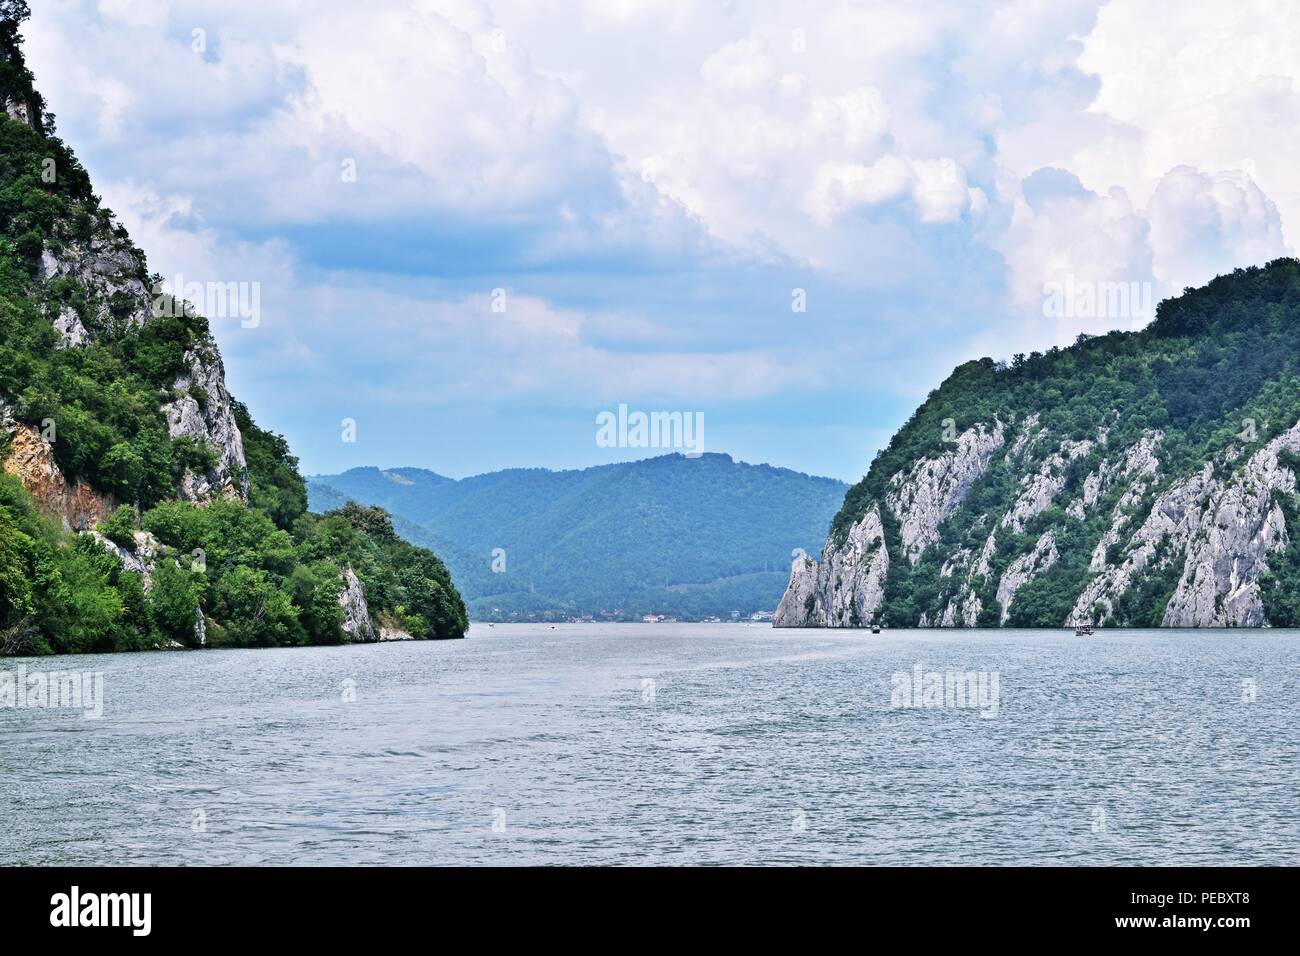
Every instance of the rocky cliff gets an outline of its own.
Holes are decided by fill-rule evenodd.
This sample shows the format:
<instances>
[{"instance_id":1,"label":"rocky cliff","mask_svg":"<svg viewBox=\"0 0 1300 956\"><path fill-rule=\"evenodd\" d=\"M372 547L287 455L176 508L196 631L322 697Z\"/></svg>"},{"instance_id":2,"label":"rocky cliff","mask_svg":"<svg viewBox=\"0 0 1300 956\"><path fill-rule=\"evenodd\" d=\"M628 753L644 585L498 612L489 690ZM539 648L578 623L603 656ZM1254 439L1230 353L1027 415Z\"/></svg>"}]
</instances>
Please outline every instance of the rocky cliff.
<instances>
[{"instance_id":1,"label":"rocky cliff","mask_svg":"<svg viewBox=\"0 0 1300 956\"><path fill-rule=\"evenodd\" d=\"M23 61L20 32L25 3L0 2L0 400L0 653L100 652L174 646L256 647L464 636L466 610L445 566L434 554L400 540L383 510L347 506L323 515L308 514L305 484L286 440L261 429L227 389L224 363L207 321L195 308L163 296L143 254L95 193L85 170L62 141Z\"/></svg>"},{"instance_id":2,"label":"rocky cliff","mask_svg":"<svg viewBox=\"0 0 1300 956\"><path fill-rule=\"evenodd\" d=\"M1143 332L1081 338L1074 346L999 363L986 359L963 366L928 399L846 497L819 560L797 559L775 621L778 626L839 627L882 622L897 626L1059 626L1086 623L1139 626L1213 627L1300 623L1300 548L1294 546L1300 433L1300 274L1296 260L1280 260L1262 269L1241 270L1162 304L1155 322Z\"/></svg>"},{"instance_id":3,"label":"rocky cliff","mask_svg":"<svg viewBox=\"0 0 1300 956\"><path fill-rule=\"evenodd\" d=\"M7 437L8 452L3 461L3 471L18 478L26 489L48 514L59 519L66 530L90 531L110 516L117 504L110 495L97 491L88 481L78 480L70 483L64 477L53 456L53 447L34 426L16 422L12 417L9 407L0 401L0 437Z\"/></svg>"}]
</instances>

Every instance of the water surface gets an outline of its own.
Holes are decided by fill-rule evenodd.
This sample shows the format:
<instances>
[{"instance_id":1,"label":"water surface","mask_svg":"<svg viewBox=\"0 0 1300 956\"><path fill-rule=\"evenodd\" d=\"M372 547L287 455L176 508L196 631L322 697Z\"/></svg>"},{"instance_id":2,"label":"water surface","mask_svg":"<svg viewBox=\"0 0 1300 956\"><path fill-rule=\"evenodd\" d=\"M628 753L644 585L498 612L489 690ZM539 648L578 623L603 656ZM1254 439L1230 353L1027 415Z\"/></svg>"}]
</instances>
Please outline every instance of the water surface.
<instances>
[{"instance_id":1,"label":"water surface","mask_svg":"<svg viewBox=\"0 0 1300 956\"><path fill-rule=\"evenodd\" d=\"M8 864L1295 864L1300 853L1300 736L1297 732L1300 634L1281 631L1103 631L1088 639L1065 632L795 631L736 625L475 625L467 641L278 650L182 652L5 660L0 671L77 669L104 673L104 717L95 721L70 710L0 708L0 862ZM895 708L893 675L919 665L926 671L997 672L999 699L995 718L968 707Z\"/></svg>"}]
</instances>

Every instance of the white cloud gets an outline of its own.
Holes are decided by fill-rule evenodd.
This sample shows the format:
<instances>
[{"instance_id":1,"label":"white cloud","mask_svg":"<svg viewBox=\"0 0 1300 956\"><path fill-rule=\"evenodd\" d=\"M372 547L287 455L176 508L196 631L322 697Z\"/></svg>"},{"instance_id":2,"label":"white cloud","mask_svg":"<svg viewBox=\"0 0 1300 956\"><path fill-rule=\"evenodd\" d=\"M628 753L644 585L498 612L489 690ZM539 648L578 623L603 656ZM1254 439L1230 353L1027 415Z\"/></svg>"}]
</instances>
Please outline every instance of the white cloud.
<instances>
[{"instance_id":1,"label":"white cloud","mask_svg":"<svg viewBox=\"0 0 1300 956\"><path fill-rule=\"evenodd\" d=\"M915 160L912 164L912 171L916 181L913 192L923 222L930 223L952 222L957 219L971 202L964 172L952 158L943 158L935 160Z\"/></svg>"},{"instance_id":2,"label":"white cloud","mask_svg":"<svg viewBox=\"0 0 1300 956\"><path fill-rule=\"evenodd\" d=\"M1246 174L1234 171L1209 175L1187 166L1178 166L1165 175L1157 186L1146 212L1150 220L1156 275L1171 292L1199 284L1239 266L1262 264L1285 253L1278 209Z\"/></svg>"},{"instance_id":3,"label":"white cloud","mask_svg":"<svg viewBox=\"0 0 1300 956\"><path fill-rule=\"evenodd\" d=\"M1300 94L1295 89L1300 70L1300 27L1291 4L1272 0L1247 0L1231 4L1199 0L1113 0L1100 11L1095 28L1085 38L1079 66L1097 76L1098 88L1087 116L1065 135L1069 147L1045 162L1070 168L1094 191L1120 184L1143 206L1165 176L1177 166L1190 166L1211 175L1243 170L1278 208L1285 237L1300 229L1300 176L1290 158L1300 149Z\"/></svg>"},{"instance_id":4,"label":"white cloud","mask_svg":"<svg viewBox=\"0 0 1300 956\"><path fill-rule=\"evenodd\" d=\"M767 91L776 75L775 66L767 54L763 44L753 38L729 43L705 59L700 71L705 83L713 90L723 95L747 96Z\"/></svg>"},{"instance_id":5,"label":"white cloud","mask_svg":"<svg viewBox=\"0 0 1300 956\"><path fill-rule=\"evenodd\" d=\"M1099 286L1104 283L1154 283L1148 221L1135 209L1125 191L1117 188L1102 196L1085 189L1075 177L1061 170L1044 169L1024 181L1002 182L1001 191L1012 197L1013 215L1000 243L1009 268L1010 291L1019 310L1006 318L1001 329L989 333L983 340L989 353L1006 356L1006 346L996 347L998 337L1019 343L1019 352L1070 342L1081 332L1096 334L1115 328L1137 328L1149 321L1151 315L1050 316L1044 313L1049 288Z\"/></svg>"},{"instance_id":6,"label":"white cloud","mask_svg":"<svg viewBox=\"0 0 1300 956\"><path fill-rule=\"evenodd\" d=\"M1230 7L1193 0L998 0L901 5L891 0L686 4L657 0L386 0L320 9L305 0L140 0L46 0L30 25L29 60L65 135L161 272L263 278L272 319L260 336L227 342L256 374L274 374L276 355L292 355L332 382L365 365L393 392L445 403L466 394L505 404L645 393L746 402L825 388L838 415L848 388L869 404L880 390L922 392L957 359L1038 348L1092 330L1042 321L1043 285L1070 276L1087 281L1151 281L1162 294L1283 253L1300 224L1299 24L1283 3L1248 0ZM482 324L481 295L496 285L510 287L519 310L493 327ZM789 313L790 288L808 287L809 313ZM357 182L341 180L342 160L356 160ZM205 30L206 51L192 49L192 30Z\"/></svg>"},{"instance_id":7,"label":"white cloud","mask_svg":"<svg viewBox=\"0 0 1300 956\"><path fill-rule=\"evenodd\" d=\"M810 213L820 222L829 223L846 211L858 205L873 206L899 198L909 191L913 182L912 170L907 162L895 156L883 156L869 166L858 164L824 164L818 170L815 182L807 197L806 204Z\"/></svg>"}]
</instances>

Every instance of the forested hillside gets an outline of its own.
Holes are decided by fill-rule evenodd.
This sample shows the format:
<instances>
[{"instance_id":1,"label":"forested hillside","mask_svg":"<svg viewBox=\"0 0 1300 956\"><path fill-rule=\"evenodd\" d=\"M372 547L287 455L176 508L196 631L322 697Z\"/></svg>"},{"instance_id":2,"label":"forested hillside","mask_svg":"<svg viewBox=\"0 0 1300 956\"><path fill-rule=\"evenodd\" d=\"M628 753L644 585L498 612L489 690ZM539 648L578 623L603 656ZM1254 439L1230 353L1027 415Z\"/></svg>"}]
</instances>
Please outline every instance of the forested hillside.
<instances>
[{"instance_id":1,"label":"forested hillside","mask_svg":"<svg viewBox=\"0 0 1300 956\"><path fill-rule=\"evenodd\" d=\"M404 522L404 535L438 549L448 562L476 617L488 619L548 618L618 612L620 617L662 614L688 618L772 610L783 591L791 551L813 548L846 491L843 483L764 465L749 465L712 452L695 459L674 455L578 470L512 469L455 481L420 469L358 469L310 480L313 507L335 506L349 499L383 506Z\"/></svg>"},{"instance_id":2,"label":"forested hillside","mask_svg":"<svg viewBox=\"0 0 1300 956\"><path fill-rule=\"evenodd\" d=\"M1295 456L1300 444L1300 262L1282 258L1263 268L1242 269L1160 304L1155 321L1141 332L1079 337L1077 344L999 363L987 358L961 365L919 408L848 494L830 529L822 561L796 564L780 617L785 624L852 625L879 619L891 624L1059 626L1068 621L1097 621L1138 626L1300 624L1300 556L1296 544Z\"/></svg>"},{"instance_id":3,"label":"forested hillside","mask_svg":"<svg viewBox=\"0 0 1300 956\"><path fill-rule=\"evenodd\" d=\"M399 540L384 512L348 507L323 516L308 514L304 481L284 439L257 428L247 409L226 393L223 363L205 318L159 294L158 277L148 273L144 256L93 191L88 175L55 131L22 57L19 32L26 5L8 0L0 10L0 358L0 649L9 654L129 650L168 646L273 646L391 638L461 637L467 625L464 606L439 558Z\"/></svg>"}]
</instances>

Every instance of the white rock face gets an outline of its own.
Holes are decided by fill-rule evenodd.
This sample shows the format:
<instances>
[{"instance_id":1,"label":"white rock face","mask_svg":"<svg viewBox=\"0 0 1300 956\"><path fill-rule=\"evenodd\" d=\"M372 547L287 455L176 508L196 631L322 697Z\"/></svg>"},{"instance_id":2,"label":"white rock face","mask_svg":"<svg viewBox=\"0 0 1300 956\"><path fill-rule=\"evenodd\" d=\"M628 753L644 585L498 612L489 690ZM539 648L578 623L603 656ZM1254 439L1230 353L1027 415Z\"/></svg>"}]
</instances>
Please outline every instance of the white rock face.
<instances>
[{"instance_id":1,"label":"white rock face","mask_svg":"<svg viewBox=\"0 0 1300 956\"><path fill-rule=\"evenodd\" d=\"M983 608L982 601L974 591L968 586L956 597L949 601L939 622L939 626L946 627L963 627L972 628L977 625L978 618Z\"/></svg>"},{"instance_id":2,"label":"white rock face","mask_svg":"<svg viewBox=\"0 0 1300 956\"><path fill-rule=\"evenodd\" d=\"M937 457L918 460L907 473L899 472L891 478L885 502L899 522L902 547L910 563L915 564L926 547L938 540L938 528L960 505L972 485L986 470L994 454L1004 445L1004 426L999 420L991 431L982 423L962 433L957 439L954 449Z\"/></svg>"},{"instance_id":3,"label":"white rock face","mask_svg":"<svg viewBox=\"0 0 1300 956\"><path fill-rule=\"evenodd\" d=\"M806 557L797 558L792 566L790 583L774 615L773 624L777 627L839 627L862 626L871 622L883 599L889 560L878 506L873 506L849 531L842 545L836 547L828 539L820 563Z\"/></svg>"},{"instance_id":4,"label":"white rock face","mask_svg":"<svg viewBox=\"0 0 1300 956\"><path fill-rule=\"evenodd\" d=\"M1274 499L1274 491L1292 495L1296 489L1296 475L1278 461L1280 451L1300 452L1300 422L1289 431L1275 439L1250 458L1223 487L1216 489L1206 506L1202 520L1188 547L1182 576L1164 614L1163 627L1258 626L1266 622L1258 582L1259 576L1268 570L1268 555L1285 549L1289 540L1283 512Z\"/></svg>"},{"instance_id":5,"label":"white rock face","mask_svg":"<svg viewBox=\"0 0 1300 956\"><path fill-rule=\"evenodd\" d=\"M68 348L84 345L89 339L89 334L76 311L70 308L64 308L53 321L54 326L61 336L60 348Z\"/></svg>"},{"instance_id":6,"label":"white rock face","mask_svg":"<svg viewBox=\"0 0 1300 956\"><path fill-rule=\"evenodd\" d=\"M100 330L121 325L142 327L151 319L153 298L143 279L144 267L142 260L126 241L111 237L96 236L86 241L66 244L56 251L47 248L42 254L41 273L45 280L63 277L71 278L83 289L91 303L91 325ZM82 325L82 319L78 317L75 324Z\"/></svg>"},{"instance_id":7,"label":"white rock face","mask_svg":"<svg viewBox=\"0 0 1300 956\"><path fill-rule=\"evenodd\" d=\"M1119 417L1093 439L1050 444L1037 416L1028 416L1001 458L1002 427L973 429L946 455L916 462L892 477L885 499L856 524L842 545L827 544L820 562L801 558L792 569L790 584L778 610L777 623L784 626L840 626L869 623L882 609L889 562L880 508L897 518L901 546L913 567L920 562L939 589L932 606L917 609L922 626L977 627L985 608L996 601L999 623L1008 623L1021 590L1038 576L1068 558L1061 550L1064 531L1075 541L1081 525L1100 539L1087 541L1090 576L1080 587L1064 625L1117 623L1116 609L1124 597L1149 586L1169 587L1175 573L1178 581L1161 614L1163 627L1260 626L1268 621L1260 580L1291 539L1280 497L1297 494L1297 476L1285 462L1300 452L1300 423L1262 447L1232 444L1193 473L1175 479L1163 475L1158 454L1165 435L1149 429L1132 445L1123 449L1107 444ZM958 508L972 485L994 462L1023 474L1007 512L976 516L948 552L925 554L941 540L940 527ZM997 546L1057 505L1071 465L1100 449L1108 455L1087 475L1060 520L1041 534L1032 548L1002 565ZM1113 510L1099 519L1097 510L1113 500ZM1141 597L1147 607L1153 594L1149 589Z\"/></svg>"},{"instance_id":8,"label":"white rock face","mask_svg":"<svg viewBox=\"0 0 1300 956\"><path fill-rule=\"evenodd\" d=\"M1059 558L1054 533L1049 530L1042 535L1037 542L1033 551L1016 559L1007 569L1000 580L996 595L1000 610L1000 624L1005 625L1010 615L1010 608L1017 592L1035 577L1055 564Z\"/></svg>"},{"instance_id":9,"label":"white rock face","mask_svg":"<svg viewBox=\"0 0 1300 956\"><path fill-rule=\"evenodd\" d=\"M159 544L151 533L143 531L134 532L134 546L128 550L96 531L86 531L106 550L119 558L125 570L140 574L143 579L143 587L147 593L152 587L152 574L156 564Z\"/></svg>"},{"instance_id":10,"label":"white rock face","mask_svg":"<svg viewBox=\"0 0 1300 956\"><path fill-rule=\"evenodd\" d=\"M1067 513L1077 520L1083 521L1104 494L1119 483L1127 482L1130 486L1124 497L1130 501L1134 499L1134 488L1138 489L1135 497L1139 499L1151 481L1157 477L1160 468L1155 453L1164 436L1162 432L1148 429L1135 444L1129 447L1119 459L1108 458L1085 478L1081 495L1067 507Z\"/></svg>"},{"instance_id":11,"label":"white rock face","mask_svg":"<svg viewBox=\"0 0 1300 956\"><path fill-rule=\"evenodd\" d=\"M961 572L969 566L971 555L970 549L960 548L946 559L940 571L940 578L946 578L951 577Z\"/></svg>"},{"instance_id":12,"label":"white rock face","mask_svg":"<svg viewBox=\"0 0 1300 956\"><path fill-rule=\"evenodd\" d=\"M800 556L792 563L790 580L773 617L773 627L829 627L825 600L821 593L820 564L810 556Z\"/></svg>"},{"instance_id":13,"label":"white rock face","mask_svg":"<svg viewBox=\"0 0 1300 956\"><path fill-rule=\"evenodd\" d=\"M52 322L61 336L60 348L77 347L93 340L98 332L123 326L141 328L154 318L153 296L142 279L145 264L135 250L124 240L96 236L88 241L64 245L56 251L47 248L42 254L41 271L43 279L71 278L85 291L93 312L88 318L65 306ZM172 384L177 397L162 406L172 438L185 435L205 444L216 454L216 465L202 475L187 470L176 493L179 499L203 503L218 497L248 497L248 477L242 441L225 384L223 364L215 345L209 341L208 346L185 353L187 368Z\"/></svg>"},{"instance_id":14,"label":"white rock face","mask_svg":"<svg viewBox=\"0 0 1300 956\"><path fill-rule=\"evenodd\" d=\"M235 420L230 397L226 389L221 358L214 349L207 356L193 351L185 353L189 371L178 376L173 385L173 391L178 397L163 406L171 437L187 436L205 444L216 453L217 459L212 469L201 474L188 470L182 478L177 496L184 500L206 502L218 497L247 498L248 478L242 438Z\"/></svg>"},{"instance_id":15,"label":"white rock face","mask_svg":"<svg viewBox=\"0 0 1300 956\"><path fill-rule=\"evenodd\" d=\"M40 132L42 131L42 124L38 122L39 114L32 105L17 97L5 97L3 105L5 115L11 120L25 124Z\"/></svg>"},{"instance_id":16,"label":"white rock face","mask_svg":"<svg viewBox=\"0 0 1300 956\"><path fill-rule=\"evenodd\" d=\"M1145 575L1162 568L1181 553L1200 524L1204 502L1216 490L1212 464L1206 463L1202 471L1177 483L1159 496L1148 515L1126 546L1126 555L1119 565L1107 567L1087 585L1076 601L1066 624L1106 623L1113 613L1115 603L1120 596L1138 584Z\"/></svg>"},{"instance_id":17,"label":"white rock face","mask_svg":"<svg viewBox=\"0 0 1300 956\"><path fill-rule=\"evenodd\" d=\"M1110 525L1092 552L1089 567L1092 572L1102 571L1107 566L1107 556L1111 548L1121 540L1121 534L1149 489L1158 482L1160 475L1159 463L1155 454L1157 447L1164 438L1163 432L1148 429L1136 444L1127 450L1118 470L1110 466L1109 459L1100 470L1100 494L1119 482L1129 482L1112 512ZM1070 512L1081 521L1096 501L1088 501L1086 494L1071 507L1078 506L1076 511Z\"/></svg>"},{"instance_id":18,"label":"white rock face","mask_svg":"<svg viewBox=\"0 0 1300 956\"><path fill-rule=\"evenodd\" d=\"M992 531L988 536L973 564L967 560L967 573L956 593L950 598L938 620L938 625L945 627L975 627L984 604L977 592L983 582L991 573L991 560L997 548L996 531ZM966 549L961 549L961 553L965 553Z\"/></svg>"},{"instance_id":19,"label":"white rock face","mask_svg":"<svg viewBox=\"0 0 1300 956\"><path fill-rule=\"evenodd\" d=\"M1092 440L1074 441L1061 441L1059 449L1047 458L1036 473L1024 477L1021 481L1022 489L1011 509L1004 515L1000 523L1001 527L1010 528L1017 533L1022 533L1026 522L1050 508L1055 497L1066 485L1068 464L1091 453L1096 444Z\"/></svg>"},{"instance_id":20,"label":"white rock face","mask_svg":"<svg viewBox=\"0 0 1300 956\"><path fill-rule=\"evenodd\" d=\"M1033 453L1034 446L1048 434L1047 429L1039 427L1040 416L1037 412L1026 417L1016 438L1008 452L1008 459L1017 459Z\"/></svg>"},{"instance_id":21,"label":"white rock face","mask_svg":"<svg viewBox=\"0 0 1300 956\"><path fill-rule=\"evenodd\" d=\"M377 639L373 623L370 616L362 585L352 569L348 567L342 573L344 587L339 596L339 603L344 611L344 619L342 629L351 641L362 642L371 642Z\"/></svg>"}]
</instances>

